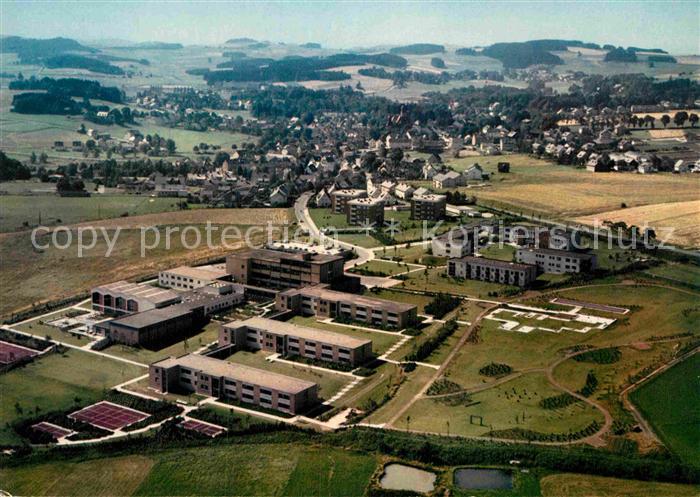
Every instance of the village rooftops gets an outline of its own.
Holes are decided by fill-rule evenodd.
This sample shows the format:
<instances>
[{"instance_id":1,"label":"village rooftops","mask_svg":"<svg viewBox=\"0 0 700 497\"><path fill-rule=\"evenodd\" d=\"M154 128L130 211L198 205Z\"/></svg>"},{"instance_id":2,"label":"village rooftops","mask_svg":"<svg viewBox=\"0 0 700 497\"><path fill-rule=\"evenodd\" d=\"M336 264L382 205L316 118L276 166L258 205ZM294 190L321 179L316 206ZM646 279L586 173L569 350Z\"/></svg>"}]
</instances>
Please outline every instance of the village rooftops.
<instances>
[{"instance_id":1,"label":"village rooftops","mask_svg":"<svg viewBox=\"0 0 700 497\"><path fill-rule=\"evenodd\" d=\"M232 378L242 382L291 394L299 393L317 385L311 382L284 375L205 356L193 353L177 357L173 357L156 362L151 365L166 368L178 366L200 371L212 376Z\"/></svg>"},{"instance_id":2,"label":"village rooftops","mask_svg":"<svg viewBox=\"0 0 700 497\"><path fill-rule=\"evenodd\" d=\"M381 308L391 312L406 312L415 308L415 305L380 299L342 292L329 289L326 285L316 285L293 289L289 289L279 295L294 295L299 294L307 296L311 296L326 300L335 301L350 301L357 306L363 306L377 309Z\"/></svg>"},{"instance_id":3,"label":"village rooftops","mask_svg":"<svg viewBox=\"0 0 700 497\"><path fill-rule=\"evenodd\" d=\"M535 266L527 264L523 264L482 257L467 256L456 259L456 260L471 264L503 269L522 270L528 270Z\"/></svg>"},{"instance_id":4,"label":"village rooftops","mask_svg":"<svg viewBox=\"0 0 700 497\"><path fill-rule=\"evenodd\" d=\"M320 264L344 259L338 255L325 254L306 252L289 252L277 250L263 249L248 249L248 250L232 254L241 259L258 259L278 263L283 260L304 261Z\"/></svg>"},{"instance_id":5,"label":"village rooftops","mask_svg":"<svg viewBox=\"0 0 700 497\"><path fill-rule=\"evenodd\" d=\"M253 317L243 321L235 321L224 324L224 327L231 328L248 327L267 331L279 335L286 335L303 338L305 340L316 341L339 346L351 348L355 348L363 346L368 343L371 344L371 340L355 338L347 335L299 325L260 317Z\"/></svg>"},{"instance_id":6,"label":"village rooftops","mask_svg":"<svg viewBox=\"0 0 700 497\"><path fill-rule=\"evenodd\" d=\"M180 295L176 292L171 290L155 287L147 284L135 283L131 283L123 280L99 286L93 289L92 292L98 292L104 294L120 294L126 297L139 298L150 302L156 305L180 300Z\"/></svg>"},{"instance_id":7,"label":"village rooftops","mask_svg":"<svg viewBox=\"0 0 700 497\"><path fill-rule=\"evenodd\" d=\"M366 194L366 190L356 189L342 189L340 190L336 190L332 192L332 196L333 195L337 197L355 197L361 195Z\"/></svg>"}]
</instances>

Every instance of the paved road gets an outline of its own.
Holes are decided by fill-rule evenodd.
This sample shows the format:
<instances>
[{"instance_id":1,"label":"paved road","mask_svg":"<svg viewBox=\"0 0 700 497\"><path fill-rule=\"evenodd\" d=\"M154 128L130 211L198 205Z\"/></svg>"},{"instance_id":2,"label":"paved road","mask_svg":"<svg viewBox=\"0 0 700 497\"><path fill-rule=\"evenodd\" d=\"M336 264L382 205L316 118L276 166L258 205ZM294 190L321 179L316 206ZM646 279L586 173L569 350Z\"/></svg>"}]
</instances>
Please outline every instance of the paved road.
<instances>
[{"instance_id":1,"label":"paved road","mask_svg":"<svg viewBox=\"0 0 700 497\"><path fill-rule=\"evenodd\" d=\"M320 243L323 242L333 246L355 251L358 257L346 262L345 267L346 270L358 265L363 264L375 258L375 254L372 250L341 241L331 237L327 237L323 235L311 217L308 208L308 202L312 194L311 192L304 192L297 200L294 205L295 215L301 227L305 228L309 233L313 240Z\"/></svg>"}]
</instances>

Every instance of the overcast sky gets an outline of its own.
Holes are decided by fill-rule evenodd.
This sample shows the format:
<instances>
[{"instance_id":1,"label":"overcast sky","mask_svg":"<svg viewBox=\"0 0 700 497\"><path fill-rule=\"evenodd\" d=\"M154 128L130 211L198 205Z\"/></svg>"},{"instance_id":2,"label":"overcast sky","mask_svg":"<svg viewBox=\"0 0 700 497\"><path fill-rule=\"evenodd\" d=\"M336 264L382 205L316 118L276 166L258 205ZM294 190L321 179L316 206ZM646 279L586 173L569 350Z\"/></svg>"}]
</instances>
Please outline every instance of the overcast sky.
<instances>
[{"instance_id":1,"label":"overcast sky","mask_svg":"<svg viewBox=\"0 0 700 497\"><path fill-rule=\"evenodd\" d=\"M296 43L317 42L332 48L430 42L464 46L484 45L500 41L520 41L539 38L564 38L627 46L658 47L676 54L700 54L700 1L503 1L480 2L458 1L439 1L381 2L359 1L334 2L302 1L255 2L199 1L62 0L36 1L0 0L0 26L2 34L41 38L63 36L86 41L110 38L138 41L164 41L188 44L219 44L232 37L249 37L262 40Z\"/></svg>"}]
</instances>

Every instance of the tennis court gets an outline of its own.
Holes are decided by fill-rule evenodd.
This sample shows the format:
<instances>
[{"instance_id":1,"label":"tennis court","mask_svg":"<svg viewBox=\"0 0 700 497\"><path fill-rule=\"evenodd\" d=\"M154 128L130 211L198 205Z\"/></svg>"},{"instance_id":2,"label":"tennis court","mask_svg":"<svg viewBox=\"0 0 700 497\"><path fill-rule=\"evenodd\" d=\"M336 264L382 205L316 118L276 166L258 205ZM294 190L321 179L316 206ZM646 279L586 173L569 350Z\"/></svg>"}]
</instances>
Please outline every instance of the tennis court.
<instances>
[{"instance_id":1,"label":"tennis court","mask_svg":"<svg viewBox=\"0 0 700 497\"><path fill-rule=\"evenodd\" d=\"M211 437L215 437L224 432L225 428L213 424L207 423L202 422L197 420L188 419L179 424L179 426L185 429L195 431Z\"/></svg>"},{"instance_id":2,"label":"tennis court","mask_svg":"<svg viewBox=\"0 0 700 497\"><path fill-rule=\"evenodd\" d=\"M106 401L102 401L75 412L69 415L70 418L87 423L100 428L115 431L141 421L151 416L149 414L123 406Z\"/></svg>"},{"instance_id":3,"label":"tennis court","mask_svg":"<svg viewBox=\"0 0 700 497\"><path fill-rule=\"evenodd\" d=\"M32 426L33 430L49 434L56 440L60 439L75 433L74 431L70 430L54 424L47 422L43 421Z\"/></svg>"},{"instance_id":4,"label":"tennis court","mask_svg":"<svg viewBox=\"0 0 700 497\"><path fill-rule=\"evenodd\" d=\"M23 359L33 357L38 355L38 351L14 344L3 341L0 341L0 365L8 365Z\"/></svg>"}]
</instances>

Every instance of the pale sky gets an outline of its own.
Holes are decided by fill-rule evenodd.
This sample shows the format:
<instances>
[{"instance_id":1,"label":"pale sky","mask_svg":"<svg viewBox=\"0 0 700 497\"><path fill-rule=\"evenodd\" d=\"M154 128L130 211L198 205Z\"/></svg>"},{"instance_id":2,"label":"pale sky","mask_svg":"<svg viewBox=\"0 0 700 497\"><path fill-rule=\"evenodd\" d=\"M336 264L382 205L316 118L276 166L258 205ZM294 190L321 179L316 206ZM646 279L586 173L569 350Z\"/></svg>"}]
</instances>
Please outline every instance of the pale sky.
<instances>
[{"instance_id":1,"label":"pale sky","mask_svg":"<svg viewBox=\"0 0 700 497\"><path fill-rule=\"evenodd\" d=\"M388 2L352 1L336 2L314 1L240 2L223 1L43 0L0 0L0 27L2 34L41 38L62 36L86 41L111 38L139 41L162 41L189 44L221 44L228 38L241 37L288 43L318 42L329 48L335 48L428 42L464 46L485 45L500 41L519 41L542 38L562 38L618 45L663 48L675 54L700 54L700 1L494 1L486 2L456 1L424 1Z\"/></svg>"}]
</instances>

